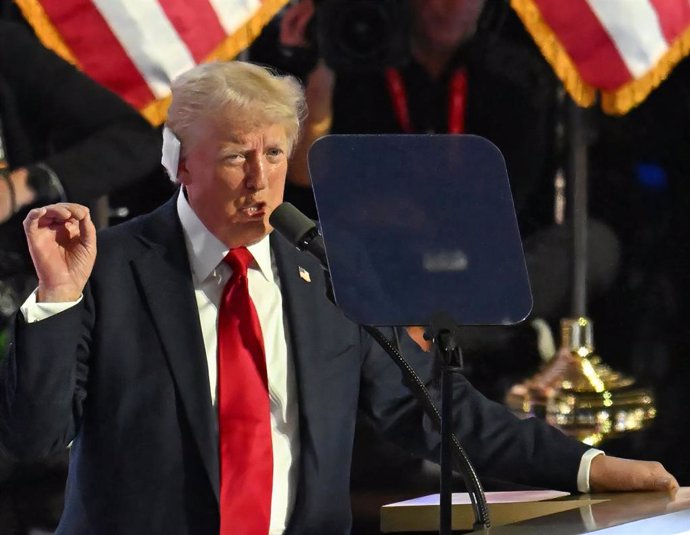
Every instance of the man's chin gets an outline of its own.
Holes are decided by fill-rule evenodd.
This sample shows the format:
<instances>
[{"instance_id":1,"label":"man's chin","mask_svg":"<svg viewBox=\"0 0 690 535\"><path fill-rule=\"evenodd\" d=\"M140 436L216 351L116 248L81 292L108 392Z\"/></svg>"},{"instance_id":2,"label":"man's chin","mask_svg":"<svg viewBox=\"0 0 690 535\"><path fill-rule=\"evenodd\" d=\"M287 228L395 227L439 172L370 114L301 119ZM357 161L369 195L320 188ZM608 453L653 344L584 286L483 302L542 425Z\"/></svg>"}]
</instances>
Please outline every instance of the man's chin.
<instances>
[{"instance_id":1,"label":"man's chin","mask_svg":"<svg viewBox=\"0 0 690 535\"><path fill-rule=\"evenodd\" d=\"M217 236L224 244L230 248L234 248L252 245L260 241L274 229L268 224L267 218L255 221L243 222L238 225L234 225L233 228L226 228L223 236Z\"/></svg>"},{"instance_id":2,"label":"man's chin","mask_svg":"<svg viewBox=\"0 0 690 535\"><path fill-rule=\"evenodd\" d=\"M266 218L248 223L243 232L241 237L244 245L246 246L254 244L260 241L273 230ZM246 227L252 227L251 229Z\"/></svg>"}]
</instances>

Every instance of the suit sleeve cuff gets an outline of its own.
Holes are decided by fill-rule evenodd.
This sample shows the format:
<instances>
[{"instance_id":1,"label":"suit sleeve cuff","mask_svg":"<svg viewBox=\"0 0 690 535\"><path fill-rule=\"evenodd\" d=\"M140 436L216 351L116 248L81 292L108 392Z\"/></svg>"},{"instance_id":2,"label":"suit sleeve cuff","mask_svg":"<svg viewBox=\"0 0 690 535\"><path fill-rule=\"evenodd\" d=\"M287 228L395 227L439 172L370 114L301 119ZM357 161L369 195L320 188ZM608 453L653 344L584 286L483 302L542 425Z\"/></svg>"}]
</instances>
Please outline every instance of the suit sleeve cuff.
<instances>
[{"instance_id":1,"label":"suit sleeve cuff","mask_svg":"<svg viewBox=\"0 0 690 535\"><path fill-rule=\"evenodd\" d=\"M603 455L606 454L602 451L594 448L589 448L583 455L581 459L577 475L577 487L579 492L584 493L590 492L590 469L592 460L599 455Z\"/></svg>"},{"instance_id":2,"label":"suit sleeve cuff","mask_svg":"<svg viewBox=\"0 0 690 535\"><path fill-rule=\"evenodd\" d=\"M32 323L47 319L76 305L82 301L83 296L80 296L78 300L71 302L63 302L53 303L37 302L36 297L37 289L29 295L29 296L20 308L22 314L26 323Z\"/></svg>"}]
</instances>

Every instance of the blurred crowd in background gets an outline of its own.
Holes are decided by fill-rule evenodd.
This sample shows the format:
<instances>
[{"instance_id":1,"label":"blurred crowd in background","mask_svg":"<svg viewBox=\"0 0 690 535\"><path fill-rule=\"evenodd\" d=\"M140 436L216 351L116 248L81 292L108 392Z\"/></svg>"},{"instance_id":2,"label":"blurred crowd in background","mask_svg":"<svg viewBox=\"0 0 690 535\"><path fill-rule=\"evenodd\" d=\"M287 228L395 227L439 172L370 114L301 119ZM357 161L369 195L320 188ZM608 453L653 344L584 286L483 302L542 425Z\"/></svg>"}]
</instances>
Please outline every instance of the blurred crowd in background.
<instances>
[{"instance_id":1,"label":"blurred crowd in background","mask_svg":"<svg viewBox=\"0 0 690 535\"><path fill-rule=\"evenodd\" d=\"M572 244L568 187L557 180L568 163L567 107L571 99L508 3L500 0L410 0L406 3L381 1L372 34L350 34L341 27L352 13L338 11L337 1L293 2L272 19L242 57L297 76L306 87L310 113L290 168L286 199L313 218L318 218L306 166L306 153L313 139L328 133L468 133L484 136L497 145L505 157L536 304L529 320L515 327L465 328L462 337L467 377L487 396L502 401L509 386L533 374L554 353L534 319L547 326L557 346L559 320L571 314ZM682 485L690 485L690 470L684 445L690 438L688 332L690 285L690 97L690 62L685 58L644 102L623 116L608 116L596 107L582 111L587 127L589 162L590 265L588 315L594 321L596 348L608 364L655 390L658 414L650 428L605 441L602 448L616 455L661 461ZM0 0L0 163L9 178L0 182L0 347L6 351L4 332L12 315L35 284L20 222L30 207L66 199L91 205L101 226L113 225L149 210L168 198L174 189L160 167L160 132L123 101L43 47L13 2ZM377 440L365 421L360 421L353 476L356 533L376 533L377 506L390 498L437 491L436 473L400 451ZM68 452L39 466L17 465L0 454L0 531L4 534L49 533L59 518ZM560 223L554 213L565 194L565 221ZM372 54L379 39L389 43L384 52ZM451 103L460 95L460 109Z\"/></svg>"}]
</instances>

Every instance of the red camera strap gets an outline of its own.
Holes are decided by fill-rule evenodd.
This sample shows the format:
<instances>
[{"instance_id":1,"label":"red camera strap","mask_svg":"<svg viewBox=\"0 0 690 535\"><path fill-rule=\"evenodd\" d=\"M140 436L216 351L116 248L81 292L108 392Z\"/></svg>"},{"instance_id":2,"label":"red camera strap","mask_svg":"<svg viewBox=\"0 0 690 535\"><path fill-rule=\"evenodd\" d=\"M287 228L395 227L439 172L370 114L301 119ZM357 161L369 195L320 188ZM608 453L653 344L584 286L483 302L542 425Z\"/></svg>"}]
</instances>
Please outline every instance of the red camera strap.
<instances>
[{"instance_id":1,"label":"red camera strap","mask_svg":"<svg viewBox=\"0 0 690 535\"><path fill-rule=\"evenodd\" d=\"M465 69L456 69L450 78L448 96L448 133L463 133L464 129L467 88L467 75ZM413 133L414 129L410 119L407 95L403 78L398 69L390 67L385 71L388 90L396 117L401 128L406 133Z\"/></svg>"}]
</instances>

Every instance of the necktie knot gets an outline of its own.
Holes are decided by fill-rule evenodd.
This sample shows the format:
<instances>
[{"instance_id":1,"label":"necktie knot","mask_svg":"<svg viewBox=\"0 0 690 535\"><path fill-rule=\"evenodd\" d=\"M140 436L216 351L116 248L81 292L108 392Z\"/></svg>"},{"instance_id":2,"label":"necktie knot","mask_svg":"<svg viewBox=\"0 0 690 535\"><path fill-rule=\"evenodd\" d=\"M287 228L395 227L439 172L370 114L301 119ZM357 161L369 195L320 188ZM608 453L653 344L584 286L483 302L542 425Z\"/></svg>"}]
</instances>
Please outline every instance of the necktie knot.
<instances>
[{"instance_id":1,"label":"necktie knot","mask_svg":"<svg viewBox=\"0 0 690 535\"><path fill-rule=\"evenodd\" d=\"M224 258L224 261L231 267L234 276L246 276L247 274L248 267L254 259L253 256L246 247L238 247L240 248L231 249Z\"/></svg>"}]
</instances>

